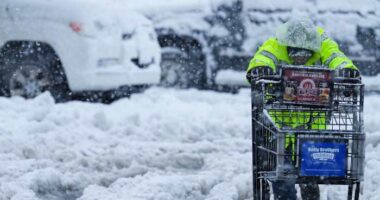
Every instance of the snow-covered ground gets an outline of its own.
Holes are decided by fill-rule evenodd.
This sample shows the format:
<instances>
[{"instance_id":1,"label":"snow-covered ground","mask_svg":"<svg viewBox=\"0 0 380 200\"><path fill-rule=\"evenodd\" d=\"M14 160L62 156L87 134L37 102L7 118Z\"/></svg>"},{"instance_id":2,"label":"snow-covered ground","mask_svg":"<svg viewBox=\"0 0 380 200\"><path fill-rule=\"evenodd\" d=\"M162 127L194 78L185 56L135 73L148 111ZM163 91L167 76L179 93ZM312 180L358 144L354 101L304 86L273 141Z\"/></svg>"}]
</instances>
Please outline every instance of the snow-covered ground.
<instances>
[{"instance_id":1,"label":"snow-covered ground","mask_svg":"<svg viewBox=\"0 0 380 200\"><path fill-rule=\"evenodd\" d=\"M69 199L92 200L141 200L145 199L172 200L182 199L193 200L244 200L252 198L251 185L250 96L248 90L242 90L236 95L206 91L153 88L141 94L137 94L128 99L122 99L109 105L74 102L56 105L48 92L32 100L0 98L0 200ZM380 162L380 125L377 121L380 116L380 96L367 96L366 101L366 123L368 134L365 186L363 199L380 200L380 176L377 172ZM322 187L323 199L344 199L344 191L333 188Z\"/></svg>"}]
</instances>

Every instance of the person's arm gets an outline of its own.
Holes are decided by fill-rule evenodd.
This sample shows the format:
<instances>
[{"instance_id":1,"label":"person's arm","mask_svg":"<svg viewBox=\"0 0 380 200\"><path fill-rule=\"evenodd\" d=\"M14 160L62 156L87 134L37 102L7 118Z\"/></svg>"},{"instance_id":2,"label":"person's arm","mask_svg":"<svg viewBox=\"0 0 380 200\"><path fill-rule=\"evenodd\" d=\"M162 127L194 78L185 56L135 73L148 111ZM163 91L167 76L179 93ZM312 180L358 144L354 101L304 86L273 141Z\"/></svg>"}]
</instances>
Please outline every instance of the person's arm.
<instances>
[{"instance_id":1,"label":"person's arm","mask_svg":"<svg viewBox=\"0 0 380 200\"><path fill-rule=\"evenodd\" d=\"M327 66L332 69L340 69L347 68L351 69L358 70L358 69L348 57L340 50L338 45L335 41L328 37L327 37L325 33L322 34L322 39L321 52L320 52L323 65Z\"/></svg>"},{"instance_id":2,"label":"person's arm","mask_svg":"<svg viewBox=\"0 0 380 200\"><path fill-rule=\"evenodd\" d=\"M263 67L271 69L273 73L276 69L276 66L279 62L277 57L275 54L274 43L276 42L274 38L270 38L259 47L259 49L251 60L247 69L247 78L249 82L252 69L256 69L259 67Z\"/></svg>"}]
</instances>

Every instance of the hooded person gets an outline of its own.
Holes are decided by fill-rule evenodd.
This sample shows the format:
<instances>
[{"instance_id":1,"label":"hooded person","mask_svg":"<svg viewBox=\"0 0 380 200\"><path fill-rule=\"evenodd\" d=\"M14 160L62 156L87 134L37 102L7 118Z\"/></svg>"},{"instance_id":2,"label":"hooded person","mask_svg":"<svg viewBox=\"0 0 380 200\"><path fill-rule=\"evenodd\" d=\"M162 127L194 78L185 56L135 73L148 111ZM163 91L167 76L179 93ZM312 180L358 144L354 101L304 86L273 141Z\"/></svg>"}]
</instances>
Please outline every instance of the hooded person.
<instances>
[{"instance_id":1,"label":"hooded person","mask_svg":"<svg viewBox=\"0 0 380 200\"><path fill-rule=\"evenodd\" d=\"M335 70L335 76L346 78L359 78L360 74L358 69L353 63L339 48L338 44L326 35L325 31L321 28L315 26L311 20L304 18L302 19L292 19L280 26L276 32L276 37L270 38L261 45L250 62L247 71L247 78L249 82L255 77L265 75L271 75L277 72L276 66L282 64L293 65L316 66L326 66L331 69ZM273 192L276 200L296 200L295 180L287 181L272 181ZM305 120L305 117L296 117L299 116L313 116L309 113L301 113L283 111L287 113L283 116L288 116L288 119L281 119L285 121L274 120L277 125L284 124L293 128L304 125L309 120ZM319 189L318 184L310 183L310 184L300 184L302 198L308 200L319 200ZM319 117L314 122L311 129L325 129L325 125L326 117ZM295 138L291 136L287 136L285 142L285 146L290 152L295 151ZM290 164L293 159L289 159Z\"/></svg>"},{"instance_id":2,"label":"hooded person","mask_svg":"<svg viewBox=\"0 0 380 200\"><path fill-rule=\"evenodd\" d=\"M247 69L247 80L251 82L252 74L269 73L276 73L276 66L280 64L313 66L316 65L321 65L326 66L336 71L337 76L352 78L356 78L360 76L359 70L347 56L340 50L338 45L335 41L328 37L323 29L315 26L311 20L305 18L301 19L292 19L279 27L276 32L276 37L273 37L264 42L251 60Z\"/></svg>"}]
</instances>

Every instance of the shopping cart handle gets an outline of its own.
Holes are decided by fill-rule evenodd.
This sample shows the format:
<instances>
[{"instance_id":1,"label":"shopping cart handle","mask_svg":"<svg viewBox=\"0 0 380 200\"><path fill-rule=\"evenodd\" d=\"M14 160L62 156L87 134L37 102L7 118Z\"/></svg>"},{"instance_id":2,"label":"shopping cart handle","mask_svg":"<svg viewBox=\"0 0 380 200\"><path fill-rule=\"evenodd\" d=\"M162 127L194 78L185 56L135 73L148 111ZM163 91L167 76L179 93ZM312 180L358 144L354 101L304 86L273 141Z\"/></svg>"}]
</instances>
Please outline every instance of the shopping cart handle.
<instances>
[{"instance_id":1,"label":"shopping cart handle","mask_svg":"<svg viewBox=\"0 0 380 200\"><path fill-rule=\"evenodd\" d=\"M269 76L265 76L255 77L252 82L257 83L255 84L260 83L269 83L267 84L274 83L279 83L281 80L281 76L279 75L267 75Z\"/></svg>"},{"instance_id":2,"label":"shopping cart handle","mask_svg":"<svg viewBox=\"0 0 380 200\"><path fill-rule=\"evenodd\" d=\"M353 78L339 77L335 77L334 80L335 83L348 83L355 84L359 84L363 81L361 81L361 77Z\"/></svg>"},{"instance_id":3,"label":"shopping cart handle","mask_svg":"<svg viewBox=\"0 0 380 200\"><path fill-rule=\"evenodd\" d=\"M281 82L281 80L277 79L278 80L274 79L261 78L255 81L256 84L260 83L269 84L276 84Z\"/></svg>"}]
</instances>

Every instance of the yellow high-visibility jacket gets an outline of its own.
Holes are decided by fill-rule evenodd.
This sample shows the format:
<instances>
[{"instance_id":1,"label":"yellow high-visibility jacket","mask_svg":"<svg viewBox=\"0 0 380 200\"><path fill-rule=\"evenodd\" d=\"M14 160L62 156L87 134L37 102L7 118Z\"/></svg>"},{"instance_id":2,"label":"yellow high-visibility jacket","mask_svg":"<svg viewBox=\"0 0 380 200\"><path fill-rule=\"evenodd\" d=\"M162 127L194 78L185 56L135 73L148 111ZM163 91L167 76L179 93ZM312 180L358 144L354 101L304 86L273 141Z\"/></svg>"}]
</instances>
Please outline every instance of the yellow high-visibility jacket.
<instances>
[{"instance_id":1,"label":"yellow high-visibility jacket","mask_svg":"<svg viewBox=\"0 0 380 200\"><path fill-rule=\"evenodd\" d=\"M319 52L314 52L311 58L307 62L304 66L321 65L327 66L331 69L336 69L347 68L358 69L352 62L339 48L338 44L327 36L326 35L323 29L318 27L317 30L322 39L321 47ZM256 67L263 66L269 66L276 72L276 66L280 64L291 64L293 63L290 57L288 56L287 47L280 45L276 38L268 38L259 49L251 60L247 69L247 73ZM326 129L326 113L311 113L287 111L269 111L269 113L278 127L282 128L285 126L295 129L300 126L305 126L311 117L314 119L309 129L320 130ZM294 152L295 138L292 136L286 138L286 146L292 143L292 148Z\"/></svg>"},{"instance_id":2,"label":"yellow high-visibility jacket","mask_svg":"<svg viewBox=\"0 0 380 200\"><path fill-rule=\"evenodd\" d=\"M332 69L350 68L357 69L357 68L352 62L339 48L338 44L330 38L326 36L325 31L321 28L318 27L317 30L321 36L322 40L321 48L320 52L314 52L311 58L307 61L306 66L318 65L322 65L327 66ZM259 49L251 60L247 69L247 72L256 67L261 66L270 66L275 72L276 65L281 64L292 64L292 60L288 57L287 47L279 44L276 38L268 38Z\"/></svg>"}]
</instances>

